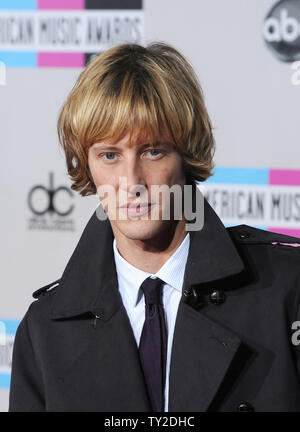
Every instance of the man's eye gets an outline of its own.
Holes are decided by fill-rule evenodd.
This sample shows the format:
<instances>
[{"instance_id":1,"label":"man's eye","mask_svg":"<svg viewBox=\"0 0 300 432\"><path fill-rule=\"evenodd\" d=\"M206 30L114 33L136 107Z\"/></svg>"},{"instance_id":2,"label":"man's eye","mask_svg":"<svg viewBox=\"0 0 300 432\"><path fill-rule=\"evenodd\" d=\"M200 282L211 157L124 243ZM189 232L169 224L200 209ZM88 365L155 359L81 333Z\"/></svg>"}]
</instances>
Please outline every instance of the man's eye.
<instances>
[{"instance_id":1,"label":"man's eye","mask_svg":"<svg viewBox=\"0 0 300 432\"><path fill-rule=\"evenodd\" d=\"M115 160L116 153L112 152L106 152L98 155L98 158L103 159L107 161L111 161ZM146 152L146 153L150 153L150 156L154 157L159 155L163 153L161 150L157 149L151 149L147 151Z\"/></svg>"},{"instance_id":2,"label":"man's eye","mask_svg":"<svg viewBox=\"0 0 300 432\"><path fill-rule=\"evenodd\" d=\"M115 156L115 153L111 152L107 152L107 153L100 154L99 157L101 158L108 155L108 158L104 158L104 159L109 160L113 160L114 158L110 156Z\"/></svg>"},{"instance_id":3,"label":"man's eye","mask_svg":"<svg viewBox=\"0 0 300 432\"><path fill-rule=\"evenodd\" d=\"M161 153L162 153L161 150L155 149L150 149L149 152L153 152L155 153L156 151L156 154L154 154L152 153L152 156L156 156Z\"/></svg>"}]
</instances>

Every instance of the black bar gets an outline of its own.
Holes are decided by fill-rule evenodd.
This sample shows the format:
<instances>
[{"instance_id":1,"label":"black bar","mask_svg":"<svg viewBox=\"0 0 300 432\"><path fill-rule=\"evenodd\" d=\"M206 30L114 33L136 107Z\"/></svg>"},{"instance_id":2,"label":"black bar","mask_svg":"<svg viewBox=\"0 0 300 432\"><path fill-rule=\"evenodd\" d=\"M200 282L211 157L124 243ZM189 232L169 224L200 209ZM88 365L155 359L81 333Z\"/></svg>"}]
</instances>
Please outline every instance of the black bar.
<instances>
[{"instance_id":1,"label":"black bar","mask_svg":"<svg viewBox=\"0 0 300 432\"><path fill-rule=\"evenodd\" d=\"M88 9L95 9L106 10L110 9L112 10L117 9L134 10L142 9L143 7L143 1L141 0L86 0L85 3L85 8Z\"/></svg>"}]
</instances>

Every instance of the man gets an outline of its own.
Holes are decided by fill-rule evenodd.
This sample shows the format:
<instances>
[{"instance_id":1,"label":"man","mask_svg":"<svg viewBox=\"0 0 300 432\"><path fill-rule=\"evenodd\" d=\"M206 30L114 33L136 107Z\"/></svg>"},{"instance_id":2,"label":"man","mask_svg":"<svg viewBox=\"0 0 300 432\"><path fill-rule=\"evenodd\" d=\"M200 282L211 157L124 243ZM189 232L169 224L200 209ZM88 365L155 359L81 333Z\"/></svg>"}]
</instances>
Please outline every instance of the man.
<instances>
[{"instance_id":1,"label":"man","mask_svg":"<svg viewBox=\"0 0 300 432\"><path fill-rule=\"evenodd\" d=\"M65 153L72 188L82 195L99 194L100 205L91 218L61 278L35 292L33 296L39 299L31 304L17 331L14 347L9 411L196 411L300 411L300 361L298 339L300 284L299 280L300 240L242 225L226 229L196 185L212 175L214 146L211 123L205 107L201 88L189 63L177 50L165 44L155 43L145 47L127 44L110 49L97 58L83 71L61 110L58 122L58 134ZM191 207L197 222L187 224ZM166 193L152 193L158 187L165 187Z\"/></svg>"}]
</instances>

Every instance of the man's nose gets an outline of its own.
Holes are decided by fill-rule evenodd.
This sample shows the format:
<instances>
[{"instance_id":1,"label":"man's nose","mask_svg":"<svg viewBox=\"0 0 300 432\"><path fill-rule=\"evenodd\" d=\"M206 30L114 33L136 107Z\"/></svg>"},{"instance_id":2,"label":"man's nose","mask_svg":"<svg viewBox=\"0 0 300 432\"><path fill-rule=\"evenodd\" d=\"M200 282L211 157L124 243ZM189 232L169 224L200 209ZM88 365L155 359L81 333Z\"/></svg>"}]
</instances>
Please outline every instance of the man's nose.
<instances>
[{"instance_id":1,"label":"man's nose","mask_svg":"<svg viewBox=\"0 0 300 432\"><path fill-rule=\"evenodd\" d=\"M124 164L124 168L122 176L125 177L126 183L121 184L121 188L127 192L127 193L133 197L140 196L144 188L145 182L144 180L142 168L139 163L135 158L131 159Z\"/></svg>"}]
</instances>

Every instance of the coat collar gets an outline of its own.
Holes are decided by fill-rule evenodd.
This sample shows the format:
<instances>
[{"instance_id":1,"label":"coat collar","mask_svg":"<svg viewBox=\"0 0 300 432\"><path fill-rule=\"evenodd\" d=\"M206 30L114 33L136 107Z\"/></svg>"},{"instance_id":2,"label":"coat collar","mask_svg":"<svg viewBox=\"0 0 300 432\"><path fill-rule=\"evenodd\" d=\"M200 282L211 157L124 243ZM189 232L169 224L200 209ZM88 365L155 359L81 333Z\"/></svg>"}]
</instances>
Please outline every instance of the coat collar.
<instances>
[{"instance_id":1,"label":"coat collar","mask_svg":"<svg viewBox=\"0 0 300 432\"><path fill-rule=\"evenodd\" d=\"M118 288L117 275L113 251L113 232L109 220L99 221L96 210L87 224L59 282L59 287L55 290L52 309L52 319L65 318L90 312L100 316L105 321L110 319L122 306L122 300ZM185 272L185 286L198 285L227 277L241 272L244 268L244 264L237 251L234 244L221 221L206 199L204 197L204 221L203 228L198 231L190 231L190 247ZM199 188L195 187L196 193L201 193Z\"/></svg>"}]
</instances>

